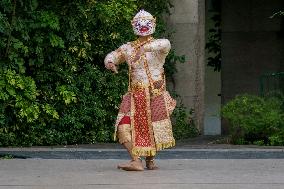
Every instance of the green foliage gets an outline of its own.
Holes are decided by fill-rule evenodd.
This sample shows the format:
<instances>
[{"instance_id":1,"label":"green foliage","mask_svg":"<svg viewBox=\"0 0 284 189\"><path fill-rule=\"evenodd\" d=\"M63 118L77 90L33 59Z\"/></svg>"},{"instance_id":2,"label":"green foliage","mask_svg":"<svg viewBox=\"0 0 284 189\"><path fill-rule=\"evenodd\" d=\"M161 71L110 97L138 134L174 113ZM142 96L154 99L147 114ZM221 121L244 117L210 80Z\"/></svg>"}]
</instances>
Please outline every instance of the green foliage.
<instances>
[{"instance_id":1,"label":"green foliage","mask_svg":"<svg viewBox=\"0 0 284 189\"><path fill-rule=\"evenodd\" d=\"M0 155L0 160L3 159L7 160L8 159L13 159L15 157L13 155L7 154L3 154L5 155Z\"/></svg>"},{"instance_id":2,"label":"green foliage","mask_svg":"<svg viewBox=\"0 0 284 189\"><path fill-rule=\"evenodd\" d=\"M280 11L275 13L269 18L272 18L284 16L284 11Z\"/></svg>"},{"instance_id":3,"label":"green foliage","mask_svg":"<svg viewBox=\"0 0 284 189\"><path fill-rule=\"evenodd\" d=\"M159 0L147 1L125 0L83 0L66 1L28 0L13 1L9 0L1 0L0 5L0 119L0 146L15 145L44 145L107 142L112 140L113 127L121 97L127 90L128 75L126 66L121 67L119 74L114 75L104 68L103 60L107 53L115 49L124 43L135 39L131 26L130 21L137 11L141 8L148 10L156 17L158 25L156 35L160 37L165 34L165 24L162 19L162 14L168 11L169 1ZM175 72L174 63L183 60L172 52L167 61L166 71L171 75Z\"/></svg>"},{"instance_id":4,"label":"green foliage","mask_svg":"<svg viewBox=\"0 0 284 189\"><path fill-rule=\"evenodd\" d=\"M211 19L214 24L209 30L209 35L208 40L205 47L209 55L209 56L207 59L207 66L213 67L214 69L214 71L220 71L221 69L221 1L219 0L213 0L212 2L213 10L210 11L214 14L213 15L211 18Z\"/></svg>"},{"instance_id":5,"label":"green foliage","mask_svg":"<svg viewBox=\"0 0 284 189\"><path fill-rule=\"evenodd\" d=\"M274 134L273 135L269 137L270 144L276 146L284 146L284 131L281 131L281 132Z\"/></svg>"},{"instance_id":6,"label":"green foliage","mask_svg":"<svg viewBox=\"0 0 284 189\"><path fill-rule=\"evenodd\" d=\"M256 144L275 145L283 144L284 120L284 111L283 107L284 102L284 98L268 97L260 97L252 95L240 95L236 97L222 108L222 116L229 121L231 127L230 130L232 137L232 142L239 144L247 144L252 143Z\"/></svg>"},{"instance_id":7,"label":"green foliage","mask_svg":"<svg viewBox=\"0 0 284 189\"><path fill-rule=\"evenodd\" d=\"M199 131L198 130L194 124L194 122L192 118L193 110L191 110L188 112L183 105L177 106L173 113L174 120L173 121L173 130L174 136L176 140L184 139L198 136L199 135Z\"/></svg>"}]
</instances>

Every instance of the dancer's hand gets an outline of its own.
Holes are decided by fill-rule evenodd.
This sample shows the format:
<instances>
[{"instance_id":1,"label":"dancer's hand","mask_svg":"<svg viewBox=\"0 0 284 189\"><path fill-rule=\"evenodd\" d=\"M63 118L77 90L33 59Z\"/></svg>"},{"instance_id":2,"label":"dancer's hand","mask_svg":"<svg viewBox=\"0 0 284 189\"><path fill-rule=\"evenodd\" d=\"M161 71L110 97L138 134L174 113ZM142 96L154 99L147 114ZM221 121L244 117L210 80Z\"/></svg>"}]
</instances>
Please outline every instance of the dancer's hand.
<instances>
[{"instance_id":1,"label":"dancer's hand","mask_svg":"<svg viewBox=\"0 0 284 189\"><path fill-rule=\"evenodd\" d=\"M105 66L106 68L114 72L114 73L118 73L117 68L115 64L111 62L108 62Z\"/></svg>"}]
</instances>

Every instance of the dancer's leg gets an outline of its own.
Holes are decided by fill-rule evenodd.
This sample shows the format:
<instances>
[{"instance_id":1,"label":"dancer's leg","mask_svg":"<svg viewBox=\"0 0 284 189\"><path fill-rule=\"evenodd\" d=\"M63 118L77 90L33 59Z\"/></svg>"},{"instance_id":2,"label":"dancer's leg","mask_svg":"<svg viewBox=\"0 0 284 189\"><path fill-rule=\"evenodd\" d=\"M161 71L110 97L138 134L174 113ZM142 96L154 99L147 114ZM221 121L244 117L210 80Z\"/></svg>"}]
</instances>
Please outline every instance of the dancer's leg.
<instances>
[{"instance_id":1,"label":"dancer's leg","mask_svg":"<svg viewBox=\"0 0 284 189\"><path fill-rule=\"evenodd\" d=\"M132 150L131 133L130 126L129 124L125 124L123 125L119 125L118 130L118 135L119 141L127 150L131 159L131 161L127 163L120 164L119 163L118 168L125 170L140 171L144 170L142 162L138 155L136 156L132 154Z\"/></svg>"},{"instance_id":2,"label":"dancer's leg","mask_svg":"<svg viewBox=\"0 0 284 189\"><path fill-rule=\"evenodd\" d=\"M118 165L118 168L129 171L140 171L144 170L142 162L140 158L138 157L140 156L136 156L132 154L132 143L130 142L127 142L123 143L123 145L127 150L131 158L131 161L130 162Z\"/></svg>"},{"instance_id":3,"label":"dancer's leg","mask_svg":"<svg viewBox=\"0 0 284 189\"><path fill-rule=\"evenodd\" d=\"M159 168L155 165L154 160L154 156L148 156L145 158L146 164L146 168L149 170L155 170Z\"/></svg>"}]
</instances>

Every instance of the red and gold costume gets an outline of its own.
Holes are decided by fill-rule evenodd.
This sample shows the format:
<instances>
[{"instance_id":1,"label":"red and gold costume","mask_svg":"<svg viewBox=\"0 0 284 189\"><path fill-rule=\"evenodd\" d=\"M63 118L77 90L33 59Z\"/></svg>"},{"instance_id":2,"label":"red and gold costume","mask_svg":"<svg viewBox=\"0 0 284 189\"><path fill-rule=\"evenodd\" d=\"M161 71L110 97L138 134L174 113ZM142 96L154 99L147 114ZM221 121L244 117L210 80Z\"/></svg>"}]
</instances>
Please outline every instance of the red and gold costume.
<instances>
[{"instance_id":1,"label":"red and gold costume","mask_svg":"<svg viewBox=\"0 0 284 189\"><path fill-rule=\"evenodd\" d=\"M172 99L169 93L166 89L165 77L163 65L171 47L169 40L165 39L154 39L150 36L147 41L141 42L138 40L123 45L116 50L108 54L105 59L105 64L110 62L118 66L120 63L127 62L129 69L129 86L128 91L123 97L115 126L115 134L118 138L120 143L128 142L132 142L132 154L139 156L155 156L157 151L166 148L172 147L176 144L173 136L170 116L176 105L176 101ZM137 52L143 45L144 52L138 59L134 60Z\"/></svg>"}]
</instances>

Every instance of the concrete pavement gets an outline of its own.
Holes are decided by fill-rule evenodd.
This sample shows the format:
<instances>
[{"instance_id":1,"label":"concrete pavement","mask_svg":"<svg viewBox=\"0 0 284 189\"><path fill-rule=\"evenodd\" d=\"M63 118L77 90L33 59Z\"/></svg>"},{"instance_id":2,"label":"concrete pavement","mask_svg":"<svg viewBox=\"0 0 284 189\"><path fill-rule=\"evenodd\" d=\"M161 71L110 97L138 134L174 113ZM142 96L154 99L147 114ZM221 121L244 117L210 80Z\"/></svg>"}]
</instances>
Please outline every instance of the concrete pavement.
<instances>
[{"instance_id":1,"label":"concrete pavement","mask_svg":"<svg viewBox=\"0 0 284 189\"><path fill-rule=\"evenodd\" d=\"M169 159L157 160L160 169L154 171L132 172L127 172L116 169L116 165L126 160L111 159L105 160L47 159L13 159L9 160L0 160L0 189L133 189L131 188L139 189L199 189L284 189L284 159L177 159Z\"/></svg>"},{"instance_id":2,"label":"concrete pavement","mask_svg":"<svg viewBox=\"0 0 284 189\"><path fill-rule=\"evenodd\" d=\"M0 189L133 189L233 189L284 189L284 147L239 146L224 144L211 144L212 139L202 138L200 139L178 143L177 147L172 149L163 151L158 154L156 161L160 169L153 171L133 172L128 172L116 169L117 164L126 161L127 157L126 151L122 149L120 145L116 144L105 144L46 147L18 148L0 148L0 157L12 155L14 159L0 159Z\"/></svg>"}]
</instances>

